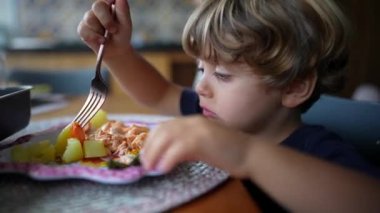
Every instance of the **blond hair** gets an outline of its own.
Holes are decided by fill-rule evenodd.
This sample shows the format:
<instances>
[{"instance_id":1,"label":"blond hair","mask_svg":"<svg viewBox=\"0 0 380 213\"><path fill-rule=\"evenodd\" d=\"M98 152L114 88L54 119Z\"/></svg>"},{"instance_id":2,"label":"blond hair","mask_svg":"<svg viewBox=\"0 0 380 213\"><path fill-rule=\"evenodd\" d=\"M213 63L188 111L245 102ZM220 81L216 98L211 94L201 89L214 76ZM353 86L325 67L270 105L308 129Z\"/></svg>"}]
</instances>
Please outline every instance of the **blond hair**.
<instances>
[{"instance_id":1,"label":"blond hair","mask_svg":"<svg viewBox=\"0 0 380 213\"><path fill-rule=\"evenodd\" d=\"M285 87L295 80L316 72L318 79L313 98L318 98L321 92L337 92L343 85L343 75L347 62L347 43L348 37L346 20L344 15L334 2L330 0L204 0L200 6L192 13L184 29L182 40L184 50L191 56L217 63L221 61L226 62L235 62L242 60L253 67L260 67L256 71L268 85L275 87Z\"/></svg>"}]
</instances>

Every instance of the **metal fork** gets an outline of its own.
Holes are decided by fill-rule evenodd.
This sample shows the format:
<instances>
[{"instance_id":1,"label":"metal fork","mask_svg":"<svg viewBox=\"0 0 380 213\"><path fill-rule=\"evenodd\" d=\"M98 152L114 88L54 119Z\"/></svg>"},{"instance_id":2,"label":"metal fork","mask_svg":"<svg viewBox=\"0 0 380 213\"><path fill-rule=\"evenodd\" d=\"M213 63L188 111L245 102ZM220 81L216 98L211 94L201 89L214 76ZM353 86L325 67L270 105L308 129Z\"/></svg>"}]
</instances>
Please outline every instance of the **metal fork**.
<instances>
[{"instance_id":1,"label":"metal fork","mask_svg":"<svg viewBox=\"0 0 380 213\"><path fill-rule=\"evenodd\" d=\"M90 92L84 104L79 112L76 116L73 121L79 124L83 128L95 115L101 108L104 103L106 99L108 90L106 85L101 75L101 66L105 48L105 44L109 36L109 33L106 29L104 36L106 41L100 45L97 57L96 66L95 78L91 81L91 85ZM115 10L114 5L112 5L112 12L114 16Z\"/></svg>"}]
</instances>

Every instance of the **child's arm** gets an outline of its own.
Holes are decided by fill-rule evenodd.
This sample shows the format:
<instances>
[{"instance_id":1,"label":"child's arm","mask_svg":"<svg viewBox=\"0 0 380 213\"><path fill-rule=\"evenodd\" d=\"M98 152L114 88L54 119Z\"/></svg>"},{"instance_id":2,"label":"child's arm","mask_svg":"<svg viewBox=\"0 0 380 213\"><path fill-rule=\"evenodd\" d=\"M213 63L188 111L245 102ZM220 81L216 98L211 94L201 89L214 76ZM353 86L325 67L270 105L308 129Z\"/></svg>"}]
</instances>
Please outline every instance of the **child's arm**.
<instances>
[{"instance_id":1,"label":"child's arm","mask_svg":"<svg viewBox=\"0 0 380 213\"><path fill-rule=\"evenodd\" d=\"M138 102L148 107L153 108L163 113L179 115L179 100L182 89L166 80L158 73L156 69L147 62L135 51L131 45L131 39L132 25L130 15L128 2L124 0L107 1L101 0L97 0L93 5L92 9L86 13L83 19L78 26L78 32L83 41L96 53L101 43L105 42L103 35L106 28L111 34L110 38L106 41L104 61L106 65L122 87L125 92ZM111 4L115 2L115 15L112 15Z\"/></svg>"},{"instance_id":2,"label":"child's arm","mask_svg":"<svg viewBox=\"0 0 380 213\"><path fill-rule=\"evenodd\" d=\"M151 131L144 146L144 150L141 159L144 166L148 169L156 169L166 172L172 169L178 163L189 160L200 160L228 171L233 176L239 178L249 178L278 202L292 212L377 212L380 208L380 182L364 175L323 161L277 145L273 141L259 142L250 135L233 130L218 123L198 116L177 119L166 122ZM185 134L186 130L191 130L191 134Z\"/></svg>"},{"instance_id":3,"label":"child's arm","mask_svg":"<svg viewBox=\"0 0 380 213\"><path fill-rule=\"evenodd\" d=\"M159 111L161 113L175 115L180 115L179 101L182 90L182 88L168 81L161 76L158 71L142 58L139 54L132 50L131 52L121 57L116 57L113 59L106 62L107 65L118 82L122 87L125 92L137 102L143 105Z\"/></svg>"},{"instance_id":4,"label":"child's arm","mask_svg":"<svg viewBox=\"0 0 380 213\"><path fill-rule=\"evenodd\" d=\"M344 168L298 152L284 147L263 143L255 143L251 148L247 162L249 174L249 177L265 191L281 204L292 211L299 212L377 212L380 208L380 182L377 180Z\"/></svg>"}]
</instances>

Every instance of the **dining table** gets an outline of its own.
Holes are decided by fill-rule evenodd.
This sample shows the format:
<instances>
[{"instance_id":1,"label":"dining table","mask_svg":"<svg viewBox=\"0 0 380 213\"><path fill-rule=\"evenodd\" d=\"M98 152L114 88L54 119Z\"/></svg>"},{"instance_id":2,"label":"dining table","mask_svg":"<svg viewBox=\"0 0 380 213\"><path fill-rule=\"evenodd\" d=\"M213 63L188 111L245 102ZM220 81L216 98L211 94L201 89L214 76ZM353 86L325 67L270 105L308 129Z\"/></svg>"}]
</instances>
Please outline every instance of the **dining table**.
<instances>
[{"instance_id":1,"label":"dining table","mask_svg":"<svg viewBox=\"0 0 380 213\"><path fill-rule=\"evenodd\" d=\"M179 204L171 207L164 211L171 212L260 212L258 205L245 188L239 179L228 176L225 180L218 184L214 187ZM75 199L62 192L61 196L59 192L52 193L56 190L66 190L77 185L71 183L76 181L80 184L84 184L91 181L73 180L69 184L62 186L57 186L63 182L31 180L27 177L9 174L4 175L0 173L0 190L6 190L13 191L10 187L10 183L15 184L14 181L21 187L20 191L31 193L30 198L34 192L26 189L35 190L33 185L38 185L38 191L36 195L42 196L45 191L57 197L54 197L41 199L41 202L49 202L49 200L60 200ZM102 108L109 114L124 115L157 115L157 112L142 106L130 99L127 95L119 94L110 94L107 98L105 103ZM65 107L31 116L31 123L51 119L64 116L73 116L79 111L85 100L86 96L81 96L66 97L66 103ZM110 196L116 191L118 196L122 196L122 192L118 191L118 186L106 187L101 189L103 194ZM0 196L0 213L2 208L8 202L17 202L14 200L8 200L7 196L4 196L5 192L2 192ZM65 209L65 206L56 206L52 209L43 209L47 211L59 211ZM80 210L80 212L89 212L83 204L83 210L81 205L77 204L75 210ZM22 212L33 212L33 209L22 209L21 207ZM26 205L28 201L20 201L19 206ZM102 183L90 183L93 184L102 185ZM152 206L152 212L157 212ZM118 212L124 212L123 209L119 209ZM114 205L111 201L109 205ZM15 209L6 209L10 211ZM160 190L155 193L159 194ZM85 197L82 203L85 202Z\"/></svg>"}]
</instances>

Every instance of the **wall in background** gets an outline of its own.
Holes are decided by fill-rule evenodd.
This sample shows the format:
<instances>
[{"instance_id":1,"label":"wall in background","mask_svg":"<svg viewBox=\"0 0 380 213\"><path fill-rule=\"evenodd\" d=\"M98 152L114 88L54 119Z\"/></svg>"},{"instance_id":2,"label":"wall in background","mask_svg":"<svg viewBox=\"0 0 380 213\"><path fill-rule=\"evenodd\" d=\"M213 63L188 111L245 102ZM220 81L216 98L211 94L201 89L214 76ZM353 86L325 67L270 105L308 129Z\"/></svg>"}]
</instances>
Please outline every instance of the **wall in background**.
<instances>
[{"instance_id":1,"label":"wall in background","mask_svg":"<svg viewBox=\"0 0 380 213\"><path fill-rule=\"evenodd\" d=\"M353 33L351 43L351 48L346 88L342 93L342 96L350 97L355 89L360 85L364 83L370 83L380 88L380 62L379 58L380 42L380 26L378 22L380 19L380 15L379 11L380 7L380 1L376 0L367 0L363 1L351 0L338 0L345 10L351 22Z\"/></svg>"},{"instance_id":2,"label":"wall in background","mask_svg":"<svg viewBox=\"0 0 380 213\"><path fill-rule=\"evenodd\" d=\"M50 38L55 38L67 41L78 40L76 29L79 22L82 18L85 11L89 10L93 1L89 0L0 0L0 3L5 6L0 8L0 26L2 22L14 36L27 37ZM179 42L181 37L182 29L193 7L191 0L129 0L131 8L131 13L134 25L133 38L136 42Z\"/></svg>"},{"instance_id":3,"label":"wall in background","mask_svg":"<svg viewBox=\"0 0 380 213\"><path fill-rule=\"evenodd\" d=\"M15 0L0 0L0 6L1 4L0 11L0 26L5 28L11 26L14 22L13 23L15 13L14 9L14 5L11 3Z\"/></svg>"},{"instance_id":4,"label":"wall in background","mask_svg":"<svg viewBox=\"0 0 380 213\"><path fill-rule=\"evenodd\" d=\"M16 13L14 11L14 5L12 4L12 0L0 0L0 6L1 4L0 11L0 48L6 45L10 33L11 26L14 26L15 22L14 23Z\"/></svg>"}]
</instances>

